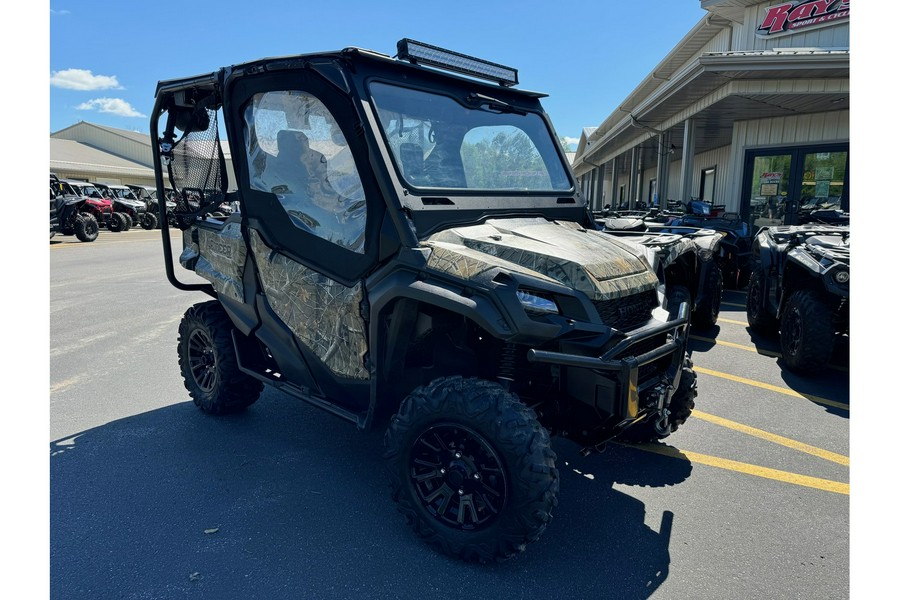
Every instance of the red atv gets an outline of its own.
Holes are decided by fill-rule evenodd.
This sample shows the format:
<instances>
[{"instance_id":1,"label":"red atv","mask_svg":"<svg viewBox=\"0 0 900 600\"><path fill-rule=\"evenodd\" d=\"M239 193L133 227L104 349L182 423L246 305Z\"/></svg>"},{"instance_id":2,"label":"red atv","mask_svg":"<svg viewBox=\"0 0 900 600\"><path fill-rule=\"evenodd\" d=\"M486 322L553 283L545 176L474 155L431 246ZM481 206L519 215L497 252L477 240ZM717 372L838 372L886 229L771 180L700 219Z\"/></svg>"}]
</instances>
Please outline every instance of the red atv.
<instances>
[{"instance_id":1,"label":"red atv","mask_svg":"<svg viewBox=\"0 0 900 600\"><path fill-rule=\"evenodd\" d=\"M104 226L111 231L123 231L126 223L124 214L114 213L111 201L103 196L102 192L93 184L88 182L75 180L60 180L60 183L68 186L73 194L83 198L84 202L79 209L79 212L90 214L94 217L100 226Z\"/></svg>"}]
</instances>

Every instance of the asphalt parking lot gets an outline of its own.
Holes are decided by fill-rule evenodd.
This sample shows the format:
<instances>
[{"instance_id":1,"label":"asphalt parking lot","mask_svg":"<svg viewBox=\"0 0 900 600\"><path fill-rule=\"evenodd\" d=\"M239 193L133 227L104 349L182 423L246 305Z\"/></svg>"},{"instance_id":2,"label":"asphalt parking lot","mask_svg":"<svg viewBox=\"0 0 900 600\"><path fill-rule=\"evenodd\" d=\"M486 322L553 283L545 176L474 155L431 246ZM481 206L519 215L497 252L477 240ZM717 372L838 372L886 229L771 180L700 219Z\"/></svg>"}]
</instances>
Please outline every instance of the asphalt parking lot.
<instances>
[{"instance_id":1,"label":"asphalt parking lot","mask_svg":"<svg viewBox=\"0 0 900 600\"><path fill-rule=\"evenodd\" d=\"M726 291L717 327L692 333L691 350L700 386L694 417L662 444L635 446L612 444L605 453L582 458L574 444L554 441L561 475L559 506L545 535L522 555L499 565L470 566L434 553L416 538L392 505L381 461L381 432L359 432L349 424L270 388L245 414L214 418L196 411L181 382L175 351L178 323L185 308L208 297L175 289L165 280L159 231L133 230L115 234L104 230L93 244L58 235L50 245L50 585L51 597L73 599L120 598L494 598L643 599L847 598L849 594L850 400L848 342L839 343L829 369L818 377L801 377L781 369L777 340L754 337L747 329L743 292Z\"/></svg>"}]
</instances>

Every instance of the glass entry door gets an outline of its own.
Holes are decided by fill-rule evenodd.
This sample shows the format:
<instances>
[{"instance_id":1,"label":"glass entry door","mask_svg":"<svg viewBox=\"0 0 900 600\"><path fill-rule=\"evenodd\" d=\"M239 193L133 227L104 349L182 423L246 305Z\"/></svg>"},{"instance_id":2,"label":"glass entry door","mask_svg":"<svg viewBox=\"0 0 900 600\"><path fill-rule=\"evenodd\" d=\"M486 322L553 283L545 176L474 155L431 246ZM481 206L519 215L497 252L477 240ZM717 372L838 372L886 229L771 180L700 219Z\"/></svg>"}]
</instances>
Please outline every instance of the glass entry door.
<instances>
[{"instance_id":1,"label":"glass entry door","mask_svg":"<svg viewBox=\"0 0 900 600\"><path fill-rule=\"evenodd\" d=\"M749 214L748 223L755 228L785 224L788 211L788 201L791 179L792 153L785 154L770 154L753 156L751 164L751 180L745 185L744 197L749 199Z\"/></svg>"},{"instance_id":2,"label":"glass entry door","mask_svg":"<svg viewBox=\"0 0 900 600\"><path fill-rule=\"evenodd\" d=\"M755 229L766 226L803 223L813 218L812 212L818 210L842 210L849 213L849 144L753 150L746 152L742 193L742 216Z\"/></svg>"}]
</instances>

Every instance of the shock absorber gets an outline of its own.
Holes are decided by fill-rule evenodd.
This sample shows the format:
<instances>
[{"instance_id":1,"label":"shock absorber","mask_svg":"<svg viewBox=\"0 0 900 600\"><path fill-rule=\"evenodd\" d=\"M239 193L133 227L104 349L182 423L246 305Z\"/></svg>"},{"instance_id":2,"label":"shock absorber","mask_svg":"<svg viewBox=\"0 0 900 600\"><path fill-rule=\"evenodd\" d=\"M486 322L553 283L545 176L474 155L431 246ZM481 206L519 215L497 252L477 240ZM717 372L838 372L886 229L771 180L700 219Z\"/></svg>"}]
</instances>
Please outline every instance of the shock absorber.
<instances>
[{"instance_id":1,"label":"shock absorber","mask_svg":"<svg viewBox=\"0 0 900 600\"><path fill-rule=\"evenodd\" d=\"M508 392L515 378L517 363L517 353L516 345L510 342L505 342L501 351L498 367L498 372L497 379L504 387Z\"/></svg>"}]
</instances>

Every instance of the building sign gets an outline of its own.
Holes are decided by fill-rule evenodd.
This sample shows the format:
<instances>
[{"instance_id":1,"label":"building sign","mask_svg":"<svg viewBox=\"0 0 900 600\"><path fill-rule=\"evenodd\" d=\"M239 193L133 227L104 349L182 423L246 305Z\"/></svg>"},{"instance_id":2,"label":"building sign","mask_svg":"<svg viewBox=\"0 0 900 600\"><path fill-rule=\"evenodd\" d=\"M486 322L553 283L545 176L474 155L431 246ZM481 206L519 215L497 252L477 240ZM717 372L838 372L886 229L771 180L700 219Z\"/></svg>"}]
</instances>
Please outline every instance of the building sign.
<instances>
[{"instance_id":1,"label":"building sign","mask_svg":"<svg viewBox=\"0 0 900 600\"><path fill-rule=\"evenodd\" d=\"M765 38L774 37L796 33L849 21L850 0L793 0L772 6L767 8L762 22L756 30L756 35Z\"/></svg>"},{"instance_id":2,"label":"building sign","mask_svg":"<svg viewBox=\"0 0 900 600\"><path fill-rule=\"evenodd\" d=\"M779 172L765 172L760 175L759 184L760 182L760 196L775 196L779 194L779 186L782 179L783 173Z\"/></svg>"}]
</instances>

